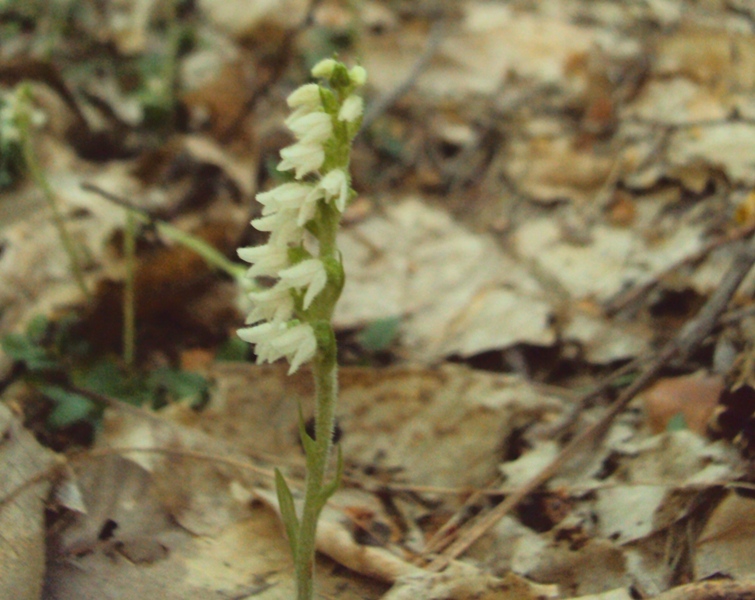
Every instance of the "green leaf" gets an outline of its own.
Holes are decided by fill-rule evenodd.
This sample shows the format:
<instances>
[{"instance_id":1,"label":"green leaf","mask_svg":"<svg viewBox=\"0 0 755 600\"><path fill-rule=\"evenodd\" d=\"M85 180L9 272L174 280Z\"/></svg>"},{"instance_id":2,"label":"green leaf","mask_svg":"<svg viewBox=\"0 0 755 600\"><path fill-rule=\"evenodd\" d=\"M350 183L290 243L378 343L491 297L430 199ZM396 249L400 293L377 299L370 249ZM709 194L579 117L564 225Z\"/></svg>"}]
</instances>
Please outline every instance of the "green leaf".
<instances>
[{"instance_id":1,"label":"green leaf","mask_svg":"<svg viewBox=\"0 0 755 600\"><path fill-rule=\"evenodd\" d=\"M48 319L43 315L37 315L30 320L26 329L26 334L30 340L36 343L41 343L47 332L50 324Z\"/></svg>"},{"instance_id":2,"label":"green leaf","mask_svg":"<svg viewBox=\"0 0 755 600\"><path fill-rule=\"evenodd\" d=\"M12 333L3 337L1 343L3 351L11 358L15 360L24 361L30 356L34 354L38 351L42 351L42 349L32 343L26 335Z\"/></svg>"},{"instance_id":3,"label":"green leaf","mask_svg":"<svg viewBox=\"0 0 755 600\"><path fill-rule=\"evenodd\" d=\"M47 419L47 425L52 429L59 429L67 426L73 423L91 418L95 413L97 409L96 405L89 399L79 394L64 389L57 386L42 386L37 387L42 393L57 404Z\"/></svg>"},{"instance_id":4,"label":"green leaf","mask_svg":"<svg viewBox=\"0 0 755 600\"><path fill-rule=\"evenodd\" d=\"M165 390L177 401L183 400L187 398L197 399L208 391L209 384L205 378L198 373L193 373L189 371L181 371L167 367L161 367L151 372L147 381L147 385L152 389L157 390L161 388Z\"/></svg>"},{"instance_id":5,"label":"green leaf","mask_svg":"<svg viewBox=\"0 0 755 600\"><path fill-rule=\"evenodd\" d=\"M237 335L233 335L217 349L215 360L222 361L248 361L251 345L241 340Z\"/></svg>"},{"instance_id":6,"label":"green leaf","mask_svg":"<svg viewBox=\"0 0 755 600\"><path fill-rule=\"evenodd\" d=\"M683 414L679 413L671 418L667 424L666 431L672 432L676 431L680 431L688 429L688 426L685 418Z\"/></svg>"},{"instance_id":7,"label":"green leaf","mask_svg":"<svg viewBox=\"0 0 755 600\"><path fill-rule=\"evenodd\" d=\"M333 115L337 115L340 108L339 103L334 93L327 89L319 85L321 101L324 109L328 114Z\"/></svg>"},{"instance_id":8,"label":"green leaf","mask_svg":"<svg viewBox=\"0 0 755 600\"><path fill-rule=\"evenodd\" d=\"M387 350L397 338L401 322L401 317L388 317L390 318L379 319L374 321L369 324L358 334L356 338L358 342L365 350L373 352L378 352Z\"/></svg>"},{"instance_id":9,"label":"green leaf","mask_svg":"<svg viewBox=\"0 0 755 600\"><path fill-rule=\"evenodd\" d=\"M332 480L323 487L319 499L318 511L322 509L332 495L339 489L342 479L344 468L343 452L340 443L337 447L337 463L336 472Z\"/></svg>"},{"instance_id":10,"label":"green leaf","mask_svg":"<svg viewBox=\"0 0 755 600\"><path fill-rule=\"evenodd\" d=\"M73 374L74 383L78 386L103 395L114 397L131 404L140 406L150 399L150 391L141 380L124 373L118 364L111 360L104 359L95 363L89 368L80 372Z\"/></svg>"},{"instance_id":11,"label":"green leaf","mask_svg":"<svg viewBox=\"0 0 755 600\"><path fill-rule=\"evenodd\" d=\"M305 260L310 259L314 256L302 246L292 246L294 247L289 247L287 252L289 261L291 265L295 265Z\"/></svg>"},{"instance_id":12,"label":"green leaf","mask_svg":"<svg viewBox=\"0 0 755 600\"><path fill-rule=\"evenodd\" d=\"M329 79L329 82L333 88L345 93L352 85L346 66L342 62L337 62Z\"/></svg>"},{"instance_id":13,"label":"green leaf","mask_svg":"<svg viewBox=\"0 0 755 600\"><path fill-rule=\"evenodd\" d=\"M0 339L0 345L5 353L14 360L25 363L28 369L33 371L38 370L51 369L57 367L57 362L50 356L46 349L34 343L26 335L20 334L9 334Z\"/></svg>"},{"instance_id":14,"label":"green leaf","mask_svg":"<svg viewBox=\"0 0 755 600\"><path fill-rule=\"evenodd\" d=\"M276 491L280 507L281 515L290 545L292 555L295 559L297 555L299 523L295 508L293 497L289 488L280 470L275 468L275 479Z\"/></svg>"},{"instance_id":15,"label":"green leaf","mask_svg":"<svg viewBox=\"0 0 755 600\"><path fill-rule=\"evenodd\" d=\"M80 334L76 332L76 327L80 321L78 316L73 313L68 313L55 322L53 346L57 355L64 355L68 358L77 357L85 357L91 355L91 346L89 342L82 338Z\"/></svg>"},{"instance_id":16,"label":"green leaf","mask_svg":"<svg viewBox=\"0 0 755 600\"><path fill-rule=\"evenodd\" d=\"M300 401L298 404L298 421L300 438L307 457L307 461L309 462L309 458L316 450L316 441L306 432L306 425Z\"/></svg>"}]
</instances>

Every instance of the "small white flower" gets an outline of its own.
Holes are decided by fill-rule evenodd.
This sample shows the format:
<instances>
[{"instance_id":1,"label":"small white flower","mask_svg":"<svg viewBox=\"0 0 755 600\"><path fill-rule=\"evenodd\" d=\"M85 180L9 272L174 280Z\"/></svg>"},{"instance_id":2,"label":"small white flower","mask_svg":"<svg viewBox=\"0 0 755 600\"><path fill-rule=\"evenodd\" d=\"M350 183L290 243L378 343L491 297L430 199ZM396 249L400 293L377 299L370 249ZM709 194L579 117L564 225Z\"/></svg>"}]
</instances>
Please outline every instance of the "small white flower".
<instances>
[{"instance_id":1,"label":"small white flower","mask_svg":"<svg viewBox=\"0 0 755 600\"><path fill-rule=\"evenodd\" d=\"M289 246L300 244L303 238L303 229L297 225L297 216L300 211L283 209L273 213L269 214L251 222L252 226L259 231L266 232L270 232L270 236L268 240L268 246L281 250L287 250Z\"/></svg>"},{"instance_id":2,"label":"small white flower","mask_svg":"<svg viewBox=\"0 0 755 600\"><path fill-rule=\"evenodd\" d=\"M283 171L294 169L296 178L300 179L304 176L315 171L321 167L325 159L324 149L320 144L300 142L282 149L280 154L283 159L278 166L278 170Z\"/></svg>"},{"instance_id":3,"label":"small white flower","mask_svg":"<svg viewBox=\"0 0 755 600\"><path fill-rule=\"evenodd\" d=\"M302 226L309 220L315 216L317 205L320 200L325 200L326 196L325 192L319 184L312 188L300 213L299 220L299 225Z\"/></svg>"},{"instance_id":4,"label":"small white flower","mask_svg":"<svg viewBox=\"0 0 755 600\"><path fill-rule=\"evenodd\" d=\"M248 296L253 304L253 308L246 320L246 324L253 324L263 320L275 322L287 321L292 318L294 309L294 300L289 288L278 285L276 285L268 289L262 291L249 293Z\"/></svg>"},{"instance_id":5,"label":"small white flower","mask_svg":"<svg viewBox=\"0 0 755 600\"><path fill-rule=\"evenodd\" d=\"M303 108L309 111L318 110L322 108L319 84L311 83L301 86L288 96L287 101L288 106L293 109Z\"/></svg>"},{"instance_id":6,"label":"small white flower","mask_svg":"<svg viewBox=\"0 0 755 600\"><path fill-rule=\"evenodd\" d=\"M271 342L277 337L286 332L287 328L287 322L279 322L273 323L265 322L251 327L238 330L237 334L241 339L250 343L255 344L255 352L257 356L257 364L261 364L265 362L272 362L286 355L276 349Z\"/></svg>"},{"instance_id":7,"label":"small white flower","mask_svg":"<svg viewBox=\"0 0 755 600\"><path fill-rule=\"evenodd\" d=\"M363 114L363 99L359 96L351 95L346 98L339 111L338 116L339 121L354 122Z\"/></svg>"},{"instance_id":8,"label":"small white flower","mask_svg":"<svg viewBox=\"0 0 755 600\"><path fill-rule=\"evenodd\" d=\"M239 330L238 334L241 339L255 345L255 351L257 355L257 363L272 362L283 357L287 357L291 364L288 374L292 374L305 362L311 360L315 353L318 344L311 325L304 323L293 324L289 323L263 323L252 327Z\"/></svg>"},{"instance_id":9,"label":"small white flower","mask_svg":"<svg viewBox=\"0 0 755 600\"><path fill-rule=\"evenodd\" d=\"M271 232L268 240L268 244L277 248L287 249L292 246L297 246L301 244L304 238L304 232L303 228L299 227L294 216L290 216L283 220L282 224ZM284 211L289 215L294 211Z\"/></svg>"},{"instance_id":10,"label":"small white flower","mask_svg":"<svg viewBox=\"0 0 755 600\"><path fill-rule=\"evenodd\" d=\"M296 210L300 209L311 191L313 186L294 182L282 184L266 192L258 193L256 196L257 201L264 206L262 215L267 215L283 209Z\"/></svg>"},{"instance_id":11,"label":"small white flower","mask_svg":"<svg viewBox=\"0 0 755 600\"><path fill-rule=\"evenodd\" d=\"M286 120L286 124L296 137L299 140L303 143L321 144L331 137L333 133L331 116L324 112L317 111L298 116L293 115Z\"/></svg>"},{"instance_id":12,"label":"small white flower","mask_svg":"<svg viewBox=\"0 0 755 600\"><path fill-rule=\"evenodd\" d=\"M367 74L365 69L361 66L356 66L348 71L350 79L353 84L357 86L363 86L366 82Z\"/></svg>"},{"instance_id":13,"label":"small white flower","mask_svg":"<svg viewBox=\"0 0 755 600\"><path fill-rule=\"evenodd\" d=\"M0 111L0 135L4 141L18 143L21 139L21 132L18 124L22 114L23 108L23 101L17 87L16 92L6 95Z\"/></svg>"},{"instance_id":14,"label":"small white flower","mask_svg":"<svg viewBox=\"0 0 755 600\"><path fill-rule=\"evenodd\" d=\"M320 182L318 187L324 190L328 199L335 199L335 205L340 212L344 212L349 194L349 183L347 173L342 169L333 169L325 175Z\"/></svg>"},{"instance_id":15,"label":"small white flower","mask_svg":"<svg viewBox=\"0 0 755 600\"><path fill-rule=\"evenodd\" d=\"M313 67L311 72L314 77L321 78L329 78L332 74L336 66L337 62L333 59L324 59L320 61Z\"/></svg>"},{"instance_id":16,"label":"small white flower","mask_svg":"<svg viewBox=\"0 0 755 600\"><path fill-rule=\"evenodd\" d=\"M12 108L5 104L0 110L0 136L5 142L10 143L10 142L17 143L21 141L21 133L16 120L16 115Z\"/></svg>"},{"instance_id":17,"label":"small white flower","mask_svg":"<svg viewBox=\"0 0 755 600\"><path fill-rule=\"evenodd\" d=\"M314 194L317 189L314 185L296 183L285 183L267 192L257 194L256 198L263 206L262 216L267 216L283 210L291 210L299 212L295 223L297 227L302 227L315 216L317 201L323 196L322 192Z\"/></svg>"},{"instance_id":18,"label":"small white flower","mask_svg":"<svg viewBox=\"0 0 755 600\"><path fill-rule=\"evenodd\" d=\"M252 344L260 344L269 341L270 338L275 335L276 331L280 329L282 324L284 328L286 324L276 323L263 323L250 327L241 329L237 332L240 338ZM259 352L258 355L258 362L262 362L259 359Z\"/></svg>"},{"instance_id":19,"label":"small white flower","mask_svg":"<svg viewBox=\"0 0 755 600\"><path fill-rule=\"evenodd\" d=\"M261 246L242 248L238 249L237 253L240 258L245 261L254 264L247 272L247 277L251 279L260 276L277 276L279 271L289 266L288 249L283 247L272 246L271 244L266 244Z\"/></svg>"},{"instance_id":20,"label":"small white flower","mask_svg":"<svg viewBox=\"0 0 755 600\"><path fill-rule=\"evenodd\" d=\"M314 299L324 288L327 283L327 274L323 263L320 259L307 259L293 266L280 271L279 275L281 285L291 288L307 288L303 301L303 308L306 310L311 304Z\"/></svg>"},{"instance_id":21,"label":"small white flower","mask_svg":"<svg viewBox=\"0 0 755 600\"><path fill-rule=\"evenodd\" d=\"M296 225L301 228L302 228L311 220L315 217L318 200L322 197L310 193L307 198L307 200L300 209Z\"/></svg>"},{"instance_id":22,"label":"small white flower","mask_svg":"<svg viewBox=\"0 0 755 600\"><path fill-rule=\"evenodd\" d=\"M242 260L253 264L271 254L275 250L268 244L264 245L240 248L237 250L237 254Z\"/></svg>"},{"instance_id":23,"label":"small white flower","mask_svg":"<svg viewBox=\"0 0 755 600\"><path fill-rule=\"evenodd\" d=\"M290 367L288 374L290 375L297 371L302 364L311 360L314 355L317 348L317 343L313 328L309 324L301 323L289 328L270 342L273 347L287 357L290 362Z\"/></svg>"},{"instance_id":24,"label":"small white flower","mask_svg":"<svg viewBox=\"0 0 755 600\"><path fill-rule=\"evenodd\" d=\"M19 143L21 140L21 123L23 119L30 125L38 127L46 123L46 115L32 106L23 85L18 86L10 93L4 96L2 106L0 109L0 137L7 143Z\"/></svg>"},{"instance_id":25,"label":"small white flower","mask_svg":"<svg viewBox=\"0 0 755 600\"><path fill-rule=\"evenodd\" d=\"M292 222L295 222L297 211L289 209L279 209L278 211L270 213L260 218L251 221L252 226L259 231L264 232L279 232Z\"/></svg>"}]
</instances>

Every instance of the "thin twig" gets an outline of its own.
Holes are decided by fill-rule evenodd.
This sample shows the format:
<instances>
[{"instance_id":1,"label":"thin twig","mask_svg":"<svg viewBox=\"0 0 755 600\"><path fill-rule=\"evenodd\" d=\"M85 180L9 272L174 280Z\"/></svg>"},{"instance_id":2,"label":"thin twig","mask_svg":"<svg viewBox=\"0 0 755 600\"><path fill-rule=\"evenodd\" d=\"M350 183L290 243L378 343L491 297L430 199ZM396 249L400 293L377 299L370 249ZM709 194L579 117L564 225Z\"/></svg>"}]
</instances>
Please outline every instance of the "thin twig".
<instances>
[{"instance_id":1,"label":"thin twig","mask_svg":"<svg viewBox=\"0 0 755 600\"><path fill-rule=\"evenodd\" d=\"M721 580L707 580L675 587L662 593L654 598L658 600L719 600L723 599L732 600L755 600L755 581L746 579L738 581L723 579Z\"/></svg>"},{"instance_id":2,"label":"thin twig","mask_svg":"<svg viewBox=\"0 0 755 600\"><path fill-rule=\"evenodd\" d=\"M619 294L605 303L603 309L606 316L612 316L649 293L665 277L676 272L684 266L698 262L713 251L727 244L746 238L755 231L755 224L735 229L710 241L697 251L679 260L648 281Z\"/></svg>"},{"instance_id":3,"label":"thin twig","mask_svg":"<svg viewBox=\"0 0 755 600\"><path fill-rule=\"evenodd\" d=\"M364 116L361 127L363 131L368 128L397 101L409 91L416 83L419 76L432 59L444 36L446 29L446 23L444 19L440 18L432 25L425 48L403 80L396 87L374 101L370 105Z\"/></svg>"},{"instance_id":4,"label":"thin twig","mask_svg":"<svg viewBox=\"0 0 755 600\"><path fill-rule=\"evenodd\" d=\"M164 424L165 420L156 413L113 397L95 392L91 390L70 384L64 386L67 391L78 394L87 398L100 407L110 407L153 422ZM262 450L256 449L245 448L243 453L259 461L280 464L297 469L303 466L303 461L291 460L286 460L274 454Z\"/></svg>"},{"instance_id":5,"label":"thin twig","mask_svg":"<svg viewBox=\"0 0 755 600\"><path fill-rule=\"evenodd\" d=\"M472 493L483 497L498 496L515 493L519 488L511 486L480 488L450 487L413 484L408 483L402 484L367 482L344 474L343 482L353 488L375 494L399 494L403 493L416 494L425 494L449 496L459 496ZM631 482L613 481L594 482L575 485L559 485L558 492L571 496L575 496L599 490L612 489L623 489L639 487L655 487L681 491L700 491L716 487L720 487L728 489L738 489L755 490L755 484L733 480L728 480L688 483L671 483L667 481L638 479Z\"/></svg>"},{"instance_id":6,"label":"thin twig","mask_svg":"<svg viewBox=\"0 0 755 600\"><path fill-rule=\"evenodd\" d=\"M197 460L212 462L229 466L263 476L272 480L274 476L273 470L251 464L244 460L225 457L214 454L184 449L152 447L105 447L80 452L68 457L71 463L113 455L119 455L131 453L164 454L163 455L189 458ZM303 487L302 482L297 482L298 486Z\"/></svg>"},{"instance_id":7,"label":"thin twig","mask_svg":"<svg viewBox=\"0 0 755 600\"><path fill-rule=\"evenodd\" d=\"M586 429L565 446L556 458L523 486L490 511L472 522L468 529L446 548L442 556L435 559L427 568L440 571L451 560L459 557L486 532L530 494L545 483L582 449L591 443L596 444L601 440L615 418L639 392L652 382L670 360L686 358L712 331L720 315L755 262L755 239L751 239L747 245L736 255L718 287L694 319L681 329L678 335L665 346L630 386L626 388L608 409L601 419Z\"/></svg>"},{"instance_id":8,"label":"thin twig","mask_svg":"<svg viewBox=\"0 0 755 600\"><path fill-rule=\"evenodd\" d=\"M82 293L87 298L91 297L86 283L83 270L80 261L81 256L67 227L59 206L57 197L38 159L32 139L30 109L31 89L28 84L24 84L18 93L22 96L23 108L23 114L18 123L21 134L21 144L24 161L29 174L39 188L52 213L53 221L70 263L72 273L76 282Z\"/></svg>"},{"instance_id":9,"label":"thin twig","mask_svg":"<svg viewBox=\"0 0 755 600\"><path fill-rule=\"evenodd\" d=\"M314 24L315 12L323 0L311 0L304 17L297 25L286 32L273 58L268 62L272 65L265 80L258 84L237 115L219 136L219 141L224 144L228 143L236 136L244 121L255 108L259 101L268 95L275 88L275 84L285 72L294 53L293 46L297 37Z\"/></svg>"},{"instance_id":10,"label":"thin twig","mask_svg":"<svg viewBox=\"0 0 755 600\"><path fill-rule=\"evenodd\" d=\"M136 264L136 224L133 212L127 211L123 245L126 267L126 275L123 298L123 358L126 366L130 371L134 364L136 341L136 324L135 320L136 310L135 282Z\"/></svg>"},{"instance_id":11,"label":"thin twig","mask_svg":"<svg viewBox=\"0 0 755 600\"><path fill-rule=\"evenodd\" d=\"M616 381L640 368L643 363L647 362L647 358L641 357L616 370L591 389L574 400L567 415L557 423L538 430L533 429L533 435L540 439L553 439L559 437L576 422L581 411L587 402L598 396L611 387ZM468 509L479 502L481 497L489 494L484 490L472 490L472 493L459 510L427 541L424 551L425 555L439 552L453 541L449 536L463 520L468 513ZM496 495L508 494L514 491L504 487L496 488Z\"/></svg>"},{"instance_id":12,"label":"thin twig","mask_svg":"<svg viewBox=\"0 0 755 600\"><path fill-rule=\"evenodd\" d=\"M80 185L82 189L92 192L117 205L126 209L143 223L156 228L158 232L169 239L194 251L211 266L228 274L238 281L245 280L246 267L230 260L221 252L203 239L185 232L169 223L155 218L145 210L120 197L93 184L84 182Z\"/></svg>"},{"instance_id":13,"label":"thin twig","mask_svg":"<svg viewBox=\"0 0 755 600\"><path fill-rule=\"evenodd\" d=\"M80 186L82 190L92 192L113 203L129 211L140 215L148 224L154 224L157 220L146 210L136 205L122 197L106 190L94 184L83 182Z\"/></svg>"}]
</instances>

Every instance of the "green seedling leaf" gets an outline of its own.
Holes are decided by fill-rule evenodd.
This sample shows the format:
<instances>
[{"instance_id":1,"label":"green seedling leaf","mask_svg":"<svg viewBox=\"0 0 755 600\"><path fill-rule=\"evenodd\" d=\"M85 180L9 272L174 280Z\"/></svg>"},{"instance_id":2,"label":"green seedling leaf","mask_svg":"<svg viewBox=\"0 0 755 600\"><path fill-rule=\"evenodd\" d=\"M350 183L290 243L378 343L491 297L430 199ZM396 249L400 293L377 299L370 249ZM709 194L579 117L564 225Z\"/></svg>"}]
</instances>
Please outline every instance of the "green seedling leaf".
<instances>
[{"instance_id":1,"label":"green seedling leaf","mask_svg":"<svg viewBox=\"0 0 755 600\"><path fill-rule=\"evenodd\" d=\"M63 428L76 422L89 419L94 416L97 410L96 405L89 399L79 394L64 389L57 386L39 386L38 389L48 398L56 403L56 406L48 417L47 424L52 430Z\"/></svg>"},{"instance_id":2,"label":"green seedling leaf","mask_svg":"<svg viewBox=\"0 0 755 600\"><path fill-rule=\"evenodd\" d=\"M611 382L611 387L614 389L619 389L626 386L631 385L636 378L637 377L636 373L629 373L625 375L620 377Z\"/></svg>"},{"instance_id":3,"label":"green seedling leaf","mask_svg":"<svg viewBox=\"0 0 755 600\"><path fill-rule=\"evenodd\" d=\"M73 375L74 383L78 386L103 395L114 397L130 404L140 406L150 399L150 391L146 386L143 381L138 378L130 376L123 371L117 363L111 360L104 359L94 364L88 369Z\"/></svg>"},{"instance_id":4,"label":"green seedling leaf","mask_svg":"<svg viewBox=\"0 0 755 600\"><path fill-rule=\"evenodd\" d=\"M244 361L248 360L250 353L250 345L235 335L233 335L223 344L219 348L216 354L216 360L221 361Z\"/></svg>"},{"instance_id":5,"label":"green seedling leaf","mask_svg":"<svg viewBox=\"0 0 755 600\"><path fill-rule=\"evenodd\" d=\"M388 317L390 318L379 319L370 323L358 334L356 338L358 342L365 350L373 352L378 352L387 350L394 342L397 338L401 321L400 317Z\"/></svg>"},{"instance_id":6,"label":"green seedling leaf","mask_svg":"<svg viewBox=\"0 0 755 600\"><path fill-rule=\"evenodd\" d=\"M162 367L151 372L147 380L147 385L153 395L153 407L160 408L155 406L155 402L159 403L161 394L167 393L173 401L187 401L192 407L204 402L209 392L209 383L203 376L197 373ZM167 402L163 401L163 405Z\"/></svg>"},{"instance_id":7,"label":"green seedling leaf","mask_svg":"<svg viewBox=\"0 0 755 600\"><path fill-rule=\"evenodd\" d=\"M26 334L30 340L38 344L42 343L46 335L50 325L49 320L43 315L37 315L30 320L26 329Z\"/></svg>"},{"instance_id":8,"label":"green seedling leaf","mask_svg":"<svg viewBox=\"0 0 755 600\"><path fill-rule=\"evenodd\" d=\"M23 362L30 371L35 371L48 369L52 369L58 366L57 362L51 357L46 349L36 344L24 334L9 334L0 339L0 345L5 353L11 358L16 361Z\"/></svg>"},{"instance_id":9,"label":"green seedling leaf","mask_svg":"<svg viewBox=\"0 0 755 600\"><path fill-rule=\"evenodd\" d=\"M296 513L292 494L280 470L275 468L275 479L276 491L279 503L282 518L293 557L297 556L299 523Z\"/></svg>"},{"instance_id":10,"label":"green seedling leaf","mask_svg":"<svg viewBox=\"0 0 755 600\"><path fill-rule=\"evenodd\" d=\"M668 423L666 427L666 431L671 432L680 431L688 429L688 426L685 418L683 414L679 413L671 418Z\"/></svg>"},{"instance_id":11,"label":"green seedling leaf","mask_svg":"<svg viewBox=\"0 0 755 600\"><path fill-rule=\"evenodd\" d=\"M54 338L53 345L57 354L64 355L68 358L75 357L85 357L91 355L91 346L88 342L75 332L75 327L79 322L79 318L75 313L70 313L63 316L56 321L53 333Z\"/></svg>"}]
</instances>

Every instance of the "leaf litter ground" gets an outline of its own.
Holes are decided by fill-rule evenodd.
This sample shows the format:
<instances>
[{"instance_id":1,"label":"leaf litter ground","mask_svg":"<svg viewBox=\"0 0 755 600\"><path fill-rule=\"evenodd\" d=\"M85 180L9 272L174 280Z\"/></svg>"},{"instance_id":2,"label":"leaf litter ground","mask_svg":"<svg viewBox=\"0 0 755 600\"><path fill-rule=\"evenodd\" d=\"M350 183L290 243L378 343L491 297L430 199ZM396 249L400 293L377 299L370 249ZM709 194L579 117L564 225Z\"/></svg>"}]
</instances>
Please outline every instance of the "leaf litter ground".
<instances>
[{"instance_id":1,"label":"leaf litter ground","mask_svg":"<svg viewBox=\"0 0 755 600\"><path fill-rule=\"evenodd\" d=\"M283 369L221 360L246 357L232 339L247 307L239 285L160 233L156 222L168 222L233 258L235 247L258 243L247 223L255 214L253 194L275 180L275 153L288 141L282 130L283 97L305 79L306 66L334 50L365 65L370 75L367 125L355 148L354 177L360 196L349 209L341 239L348 280L336 318L343 364L339 423L348 467L343 487L327 507L318 536L320 593L327 598L528 598L747 597L754 576L751 477L752 276L716 297L724 274L746 261L755 215L752 114L755 109L755 14L746 2L509 2L263 3L203 1L194 5L151 2L96 10L91 2L71 2L63 13L18 5L0 23L9 35L0 66L3 99L19 81L31 81L35 107L46 119L34 135L35 148L82 255L92 298L79 296L39 190L22 176L2 192L1 330L17 341L3 356L6 407L1 517L23 514L0 544L2 554L35 569L9 568L2 597L291 598L291 567L272 489L272 467L283 467L290 481L303 482L303 461L297 440L296 406L312 396L307 372L288 379ZM138 369L171 375L146 393L149 405L97 373L120 373L125 210L81 185L93 185L126 200L156 220L138 236L136 286ZM50 431L50 383L87 400L85 417ZM625 391L645 373L648 389L636 399ZM33 446L20 422L61 456ZM183 373L200 376L211 385L202 395ZM621 410L601 422L613 400ZM533 477L559 465L533 487ZM42 314L50 325L32 327Z\"/></svg>"}]
</instances>

